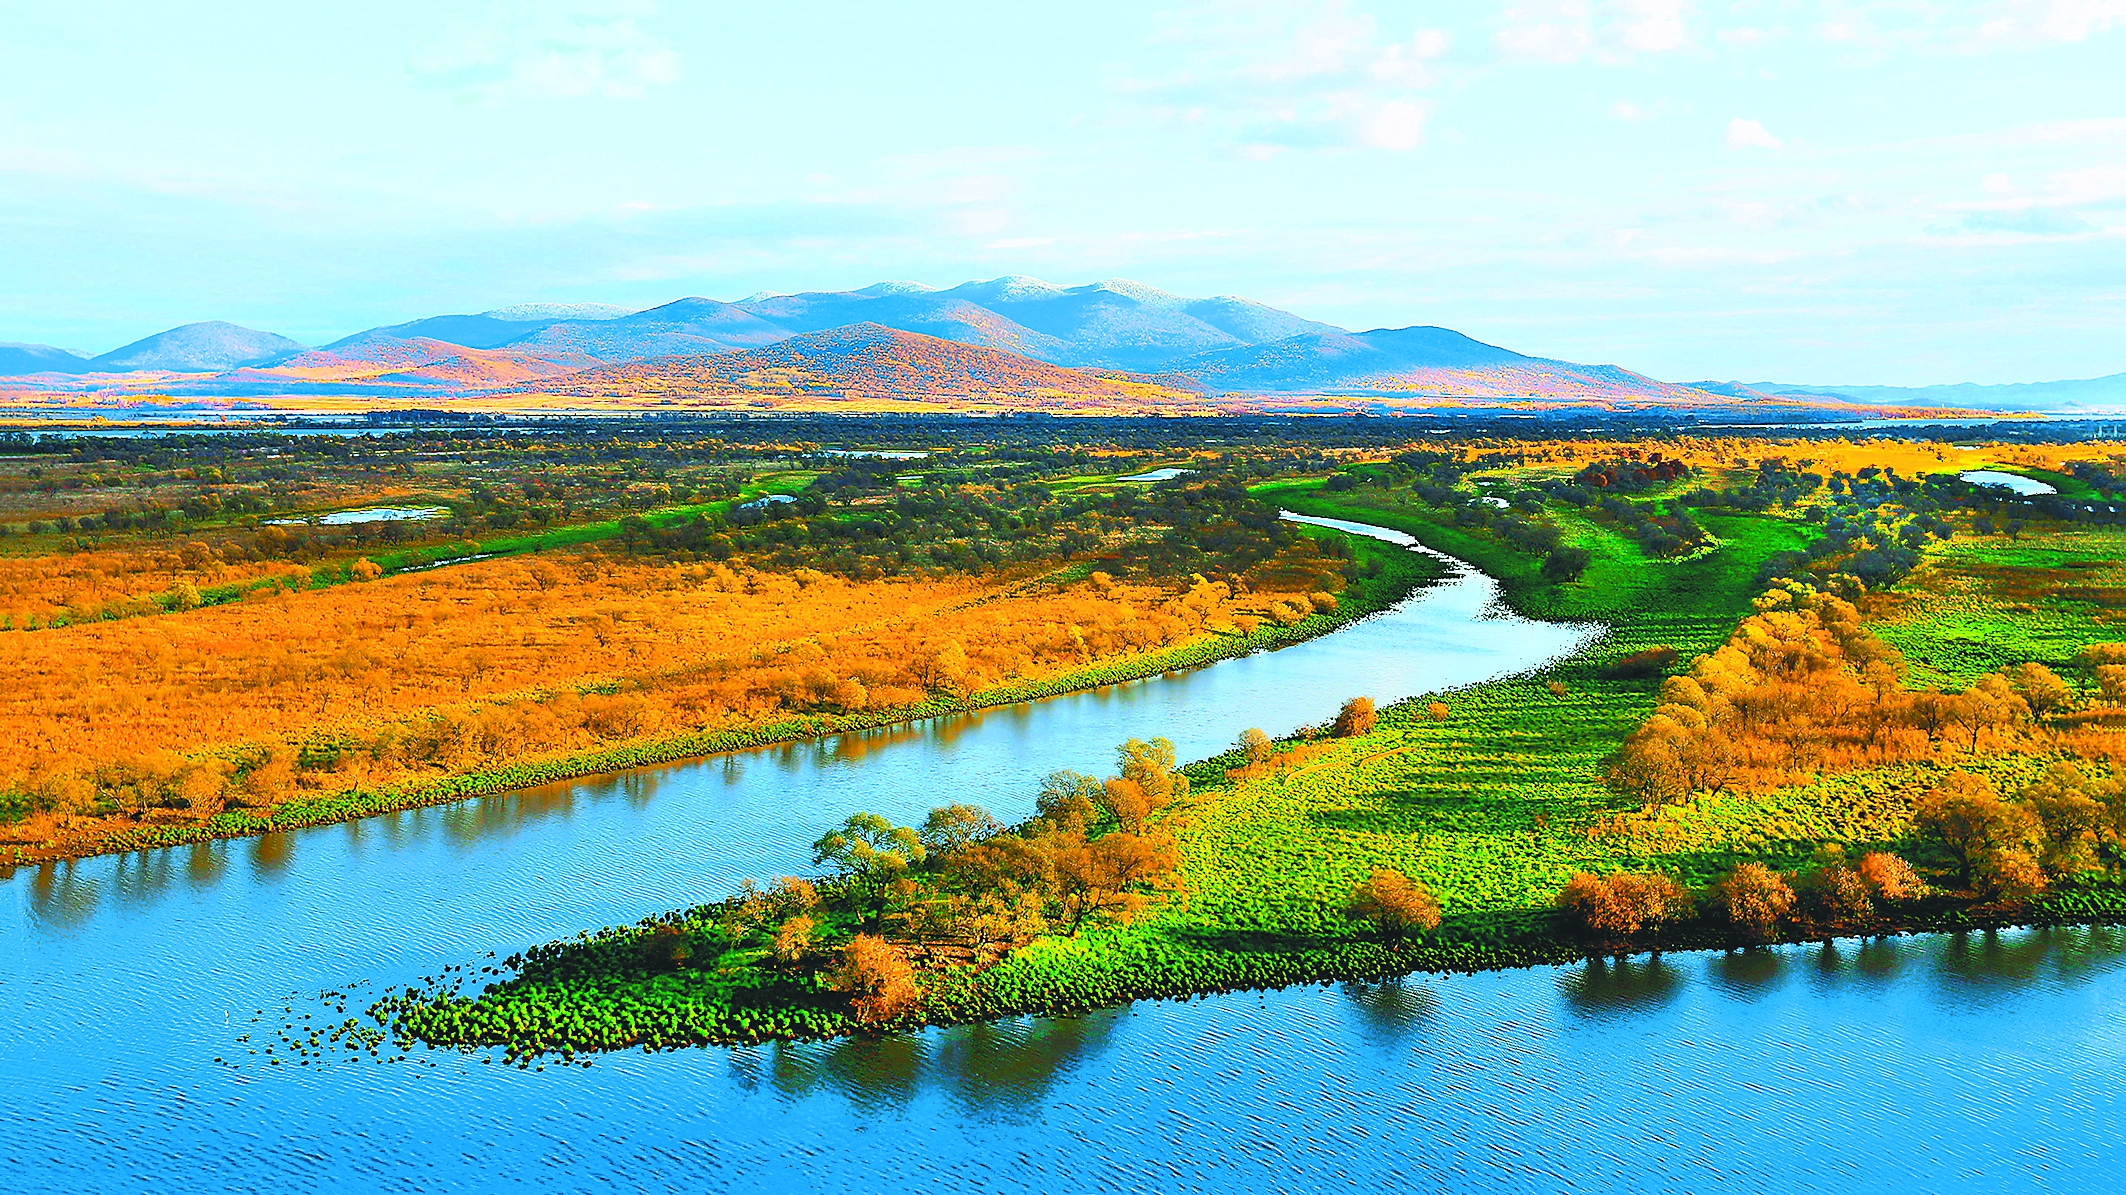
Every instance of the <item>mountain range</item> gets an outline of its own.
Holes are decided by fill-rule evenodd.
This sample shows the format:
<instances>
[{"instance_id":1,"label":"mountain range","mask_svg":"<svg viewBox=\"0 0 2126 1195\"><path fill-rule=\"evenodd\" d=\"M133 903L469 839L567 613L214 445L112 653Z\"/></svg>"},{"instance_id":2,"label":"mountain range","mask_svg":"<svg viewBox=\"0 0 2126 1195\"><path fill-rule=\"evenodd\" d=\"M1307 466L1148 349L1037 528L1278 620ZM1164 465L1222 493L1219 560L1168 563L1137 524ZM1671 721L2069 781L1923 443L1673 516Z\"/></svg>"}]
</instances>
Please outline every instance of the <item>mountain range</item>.
<instances>
[{"instance_id":1,"label":"mountain range","mask_svg":"<svg viewBox=\"0 0 2126 1195\"><path fill-rule=\"evenodd\" d=\"M1589 365L1522 354L1444 328L1423 326L1353 332L1234 296L1190 300L1119 278L1072 288L1009 275L943 289L890 281L851 291L755 295L734 303L692 296L639 312L595 305L526 304L474 314L441 315L365 330L312 350L286 337L221 323L185 324L89 359L45 345L0 344L0 376L17 378L16 390L240 396L331 394L444 397L523 390L552 395L615 396L633 386L668 396L735 393L961 398L1016 389L1026 396L1113 396L1117 386L1165 395L1358 396L1449 399L1936 406L1953 401L1942 387L1896 392L1887 388L1660 382L1615 365ZM2126 402L2126 376L2084 383L2071 396L2038 386L1954 399L1955 405L2024 410L2055 400Z\"/></svg>"},{"instance_id":2,"label":"mountain range","mask_svg":"<svg viewBox=\"0 0 2126 1195\"><path fill-rule=\"evenodd\" d=\"M150 370L183 373L214 373L233 369L274 364L304 352L306 347L292 339L219 321L185 325L158 333L89 359L51 346L13 343L0 344L0 377L45 372L64 374L124 373Z\"/></svg>"}]
</instances>

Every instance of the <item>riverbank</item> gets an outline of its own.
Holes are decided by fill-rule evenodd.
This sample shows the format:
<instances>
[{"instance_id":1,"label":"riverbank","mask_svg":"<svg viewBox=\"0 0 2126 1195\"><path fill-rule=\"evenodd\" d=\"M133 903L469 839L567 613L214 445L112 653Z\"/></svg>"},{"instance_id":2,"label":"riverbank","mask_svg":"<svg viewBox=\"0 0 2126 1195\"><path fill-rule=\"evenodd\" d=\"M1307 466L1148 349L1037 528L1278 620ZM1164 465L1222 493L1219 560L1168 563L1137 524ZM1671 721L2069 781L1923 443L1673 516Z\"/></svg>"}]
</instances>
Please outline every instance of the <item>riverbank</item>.
<instances>
[{"instance_id":1,"label":"riverbank","mask_svg":"<svg viewBox=\"0 0 2126 1195\"><path fill-rule=\"evenodd\" d=\"M1689 922L1620 942L1592 940L1568 926L1551 902L1572 872L1661 869L1697 887L1744 860L1806 858L1807 843L1766 839L1776 807L1713 846L1661 853L1634 836L1596 834L1591 827L1622 803L1601 781L1604 761L1653 708L1661 671L1618 668L1627 657L1665 649L1685 659L1719 645L1751 607L1763 562L1806 541L1807 528L1775 518L1699 512L1721 547L1683 561L1649 561L1616 544L1582 582L1554 584L1504 546L1391 503L1351 501L1286 489L1279 497L1305 513L1396 527L1430 545L1498 568L1504 600L1519 611L1602 619L1611 630L1590 648L1539 671L1398 702L1363 736L1283 745L1307 751L1304 766L1262 776L1228 775L1242 761L1232 753L1191 765L1192 797L1165 817L1182 854L1181 894L1143 921L1037 940L990 968L947 966L922 970L923 1001L889 1027L975 1022L1019 1013L1061 1014L1148 998L1563 962L1618 953L1756 945L1722 926ZM829 1036L879 1027L858 1022L819 976L780 970L742 942L716 946L730 906L703 906L514 958L515 976L470 997L453 985L381 1002L371 1013L409 1043L501 1047L511 1055ZM2065 886L2032 903L1990 906L1944 897L1883 909L1860 923L1789 922L1768 942L2126 920L2126 897L2111 883ZM1376 867L1422 878L1445 912L1440 928L1424 940L1384 940L1345 921L1346 897ZM645 953L645 944L677 937L700 948L703 966L666 966Z\"/></svg>"},{"instance_id":2,"label":"riverbank","mask_svg":"<svg viewBox=\"0 0 2126 1195\"><path fill-rule=\"evenodd\" d=\"M1504 602L1513 608L1604 621L1611 629L1589 650L1552 664L1542 673L1493 680L1449 694L1423 694L1386 708L1368 735L1313 742L1305 770L1280 778L1230 781L1231 754L1191 766L1192 799L1169 818L1184 859L1183 899L1146 921L1066 939L1043 938L993 968L928 974L929 995L916 1021L948 1023L1026 1012L1061 1012L1155 996L1557 961L1586 953L1560 931L1548 901L1571 873L1609 850L1582 837L1578 827L1617 800L1599 782L1602 758L1651 711L1657 679L1610 677L1608 662L1658 642L1695 653L1719 643L1747 609L1761 560L1795 539L1738 527L1721 553L1673 567L1637 585L1541 586L1531 569L1496 560ZM648 927L616 928L567 953L563 983L540 983L544 967L473 1000L428 998L379 1010L413 1036L438 1044L489 1044L521 1049L594 1048L829 1034L857 1029L835 995L743 962L752 977L736 987L699 973L645 975L634 943L669 926L707 925L715 909L676 912ZM1343 901L1371 868L1384 866L1424 875L1448 913L1441 930L1425 943L1384 943L1356 931L1342 916ZM1385 514L1282 487L1275 496L1301 513L1391 526L1443 551L1484 552L1423 518ZM1476 797L1465 779L1472 764L1519 786L1499 801ZM1443 695L1452 711L1444 722L1425 707Z\"/></svg>"},{"instance_id":3,"label":"riverbank","mask_svg":"<svg viewBox=\"0 0 2126 1195\"><path fill-rule=\"evenodd\" d=\"M927 719L969 713L1140 680L1314 639L1384 610L1446 573L1441 562L1349 536L1367 575L1352 580L1333 611L1314 613L1289 626L1267 619L1252 631L1224 633L1155 651L1105 660L1054 674L1012 682L961 695L938 694L925 701L855 714L808 714L750 727L720 728L641 740L530 762L380 788L290 801L268 810L236 808L199 823L138 825L30 846L0 846L0 879L12 867L62 859L165 848L345 822L392 812L490 796L539 785L718 754L900 726Z\"/></svg>"}]
</instances>

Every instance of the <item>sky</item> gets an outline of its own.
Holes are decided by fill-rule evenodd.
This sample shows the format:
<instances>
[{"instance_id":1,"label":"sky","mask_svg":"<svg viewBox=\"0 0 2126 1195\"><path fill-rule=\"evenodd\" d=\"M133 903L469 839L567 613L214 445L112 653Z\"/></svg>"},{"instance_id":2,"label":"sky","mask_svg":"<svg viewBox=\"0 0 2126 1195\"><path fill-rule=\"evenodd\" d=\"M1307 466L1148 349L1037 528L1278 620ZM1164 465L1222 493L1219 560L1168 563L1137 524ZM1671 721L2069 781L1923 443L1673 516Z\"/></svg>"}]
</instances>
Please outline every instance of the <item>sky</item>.
<instances>
[{"instance_id":1,"label":"sky","mask_svg":"<svg viewBox=\"0 0 2126 1195\"><path fill-rule=\"evenodd\" d=\"M548 0L453 4L115 3L11 6L0 34L0 339L100 352L178 323L221 318L317 344L372 325L535 300L651 305L672 299L1030 274L1067 285L1123 276L1183 295L1237 294L1354 329L1436 323L1527 353L1626 366L1662 378L1905 385L2088 378L2126 369L2126 1L1565 0L1441 3L865 3Z\"/></svg>"}]
</instances>

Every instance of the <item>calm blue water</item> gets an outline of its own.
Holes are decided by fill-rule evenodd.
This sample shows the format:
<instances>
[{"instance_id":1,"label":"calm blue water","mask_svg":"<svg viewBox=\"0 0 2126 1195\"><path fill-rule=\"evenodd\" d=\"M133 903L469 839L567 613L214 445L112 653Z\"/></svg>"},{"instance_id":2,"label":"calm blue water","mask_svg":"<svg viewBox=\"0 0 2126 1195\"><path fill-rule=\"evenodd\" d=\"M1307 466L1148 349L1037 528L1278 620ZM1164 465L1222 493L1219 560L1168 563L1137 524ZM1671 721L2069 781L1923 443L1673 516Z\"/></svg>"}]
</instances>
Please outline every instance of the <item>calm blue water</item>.
<instances>
[{"instance_id":1,"label":"calm blue water","mask_svg":"<svg viewBox=\"0 0 2126 1195\"><path fill-rule=\"evenodd\" d=\"M2016 474L1987 470L1974 470L1959 473L1959 479L1973 484L2010 490L2020 496L2032 496L2057 494L2058 490L2048 483Z\"/></svg>"},{"instance_id":2,"label":"calm blue water","mask_svg":"<svg viewBox=\"0 0 2126 1195\"><path fill-rule=\"evenodd\" d=\"M590 1066L515 1072L478 1055L416 1053L406 1061L267 1066L250 1054L283 1020L328 1017L316 993L355 982L399 986L458 963L728 892L737 879L799 869L818 828L862 807L905 819L944 799L979 800L1009 819L1027 812L1035 779L1053 767L1101 768L1121 737L1167 733L1188 758L1218 750L1249 724L1276 731L1323 718L1354 692L1386 699L1513 671L1572 648L1587 632L1501 616L1490 581L1466 571L1392 612L1309 644L1135 685L890 731L700 761L295 833L0 874L0 1188L8 1191L951 1190L1227 1190L1235 1188L1653 1189L2101 1190L2122 1156L2115 1121L2126 951L2110 931L1915 941L1891 947L1672 958L1661 965L1552 969L1141 1006L1073 1020L1026 1020L877 1041L603 1057Z\"/></svg>"}]
</instances>

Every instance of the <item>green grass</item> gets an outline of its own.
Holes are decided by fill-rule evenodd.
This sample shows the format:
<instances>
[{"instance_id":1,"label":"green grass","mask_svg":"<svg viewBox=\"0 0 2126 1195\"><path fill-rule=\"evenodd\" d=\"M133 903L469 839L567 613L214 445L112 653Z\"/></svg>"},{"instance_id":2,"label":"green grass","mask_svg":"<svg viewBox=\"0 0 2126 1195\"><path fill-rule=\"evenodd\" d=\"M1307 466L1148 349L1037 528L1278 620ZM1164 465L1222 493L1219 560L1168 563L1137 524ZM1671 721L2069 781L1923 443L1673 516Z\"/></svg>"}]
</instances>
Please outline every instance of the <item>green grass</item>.
<instances>
[{"instance_id":1,"label":"green grass","mask_svg":"<svg viewBox=\"0 0 2126 1195\"><path fill-rule=\"evenodd\" d=\"M511 556L572 547L618 537L622 519L614 518L465 541L475 549L464 553L462 545L431 546L370 555L388 573L411 567L425 567L440 557L447 559L461 554L485 557ZM745 497L668 507L644 513L641 517L653 527L668 527L706 514L726 512ZM787 492L779 489L763 488L760 492Z\"/></svg>"},{"instance_id":2,"label":"green grass","mask_svg":"<svg viewBox=\"0 0 2126 1195\"><path fill-rule=\"evenodd\" d=\"M2094 681L2077 657L2088 643L2126 641L2126 528L2079 526L2049 531L2031 530L2012 540L2003 535L1958 538L1931 550L1927 563L1893 591L1893 603L1876 626L1876 634L1905 653L1914 681L1933 687L1961 688L1986 673L2028 661L2040 662L2086 687Z\"/></svg>"},{"instance_id":3,"label":"green grass","mask_svg":"<svg viewBox=\"0 0 2126 1195\"><path fill-rule=\"evenodd\" d=\"M1658 868L1698 886L1747 859L1793 868L1825 840L1873 847L1908 831L1912 794L1931 783L1937 764L1866 769L1760 795L1704 797L1667 810L1649 833L1588 833L1626 803L1601 782L1605 760L1654 707L1659 680L1613 676L1617 656L1653 646L1674 647L1685 660L1722 642L1751 607L1765 560L1805 543L1812 530L1774 517L1695 512L1719 546L1688 561L1651 561L1628 539L1574 511L1553 514L1567 538L1596 554L1583 578L1567 585L1545 582L1534 558L1448 522L1404 496L1369 489L1331 495L1303 482L1259 489L1299 512L1397 527L1500 578L1509 601L1524 614L1604 622L1609 632L1587 651L1542 670L1389 706L1372 734L1332 742L1288 775L1229 781L1230 755L1192 766L1192 799L1166 817L1183 851L1184 894L1135 924L1037 941L990 969L933 972L919 1020L945 1024L1017 1013L1061 1013L1148 997L1571 960L1589 951L1550 907L1571 871ZM623 927L554 951L575 970L530 972L469 997L436 990L379 1005L374 1014L404 1036L442 1045L499 1045L515 1053L836 1035L858 1029L816 980L763 971L757 946L675 974L649 974L640 962L641 927ZM1376 867L1403 871L1429 886L1444 910L1442 927L1424 940L1383 941L1346 923L1341 911L1352 889ZM2063 658L2092 636L2087 613L2064 607L2021 640L2001 636L2015 604L2011 593L1929 639L1929 612L1907 626L1908 654L1968 633L2005 654L2031 647ZM2109 538L2015 545L1957 542L1940 551L1939 568L1983 571L2007 558L2059 567L2116 550ZM2062 888L2018 915L2028 923L2126 919L2126 894L2109 882ZM1979 924L1965 906L1943 899L1911 911L1889 929L1959 928ZM1667 948L1727 945L1725 935L1697 923L1662 939ZM2035 774L2045 760L2006 757L1982 764L2010 784ZM664 919L681 928L706 925L707 908ZM1927 592L1925 569L1899 600ZM1424 708L1436 697L1449 711L1437 721Z\"/></svg>"}]
</instances>

